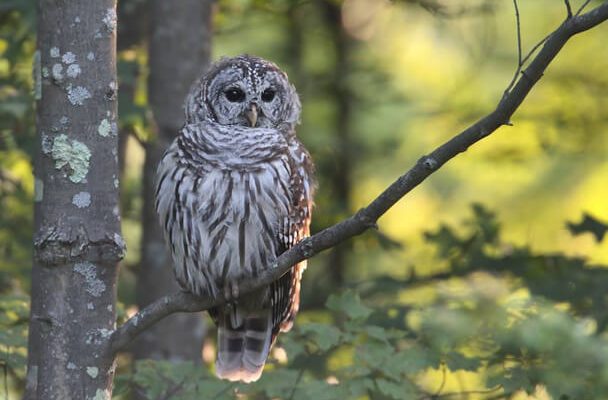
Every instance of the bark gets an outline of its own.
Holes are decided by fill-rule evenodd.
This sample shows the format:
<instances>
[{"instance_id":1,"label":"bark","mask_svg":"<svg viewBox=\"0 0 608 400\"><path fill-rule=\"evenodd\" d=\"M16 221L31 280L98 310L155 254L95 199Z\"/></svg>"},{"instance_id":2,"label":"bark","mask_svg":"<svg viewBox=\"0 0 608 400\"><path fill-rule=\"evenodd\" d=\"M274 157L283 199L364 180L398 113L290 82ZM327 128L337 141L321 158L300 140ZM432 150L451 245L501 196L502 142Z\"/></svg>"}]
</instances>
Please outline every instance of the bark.
<instances>
[{"instance_id":1,"label":"bark","mask_svg":"<svg viewBox=\"0 0 608 400\"><path fill-rule=\"evenodd\" d=\"M25 399L110 399L115 360L109 349L109 337L115 327L115 307L117 264L124 252L124 243L120 234L117 187L118 167L117 161L115 32L116 26L115 0L57 2L50 0L38 0L38 51L36 74L37 132L40 143L35 159L35 178L36 186L34 254L27 385Z\"/></svg>"},{"instance_id":2,"label":"bark","mask_svg":"<svg viewBox=\"0 0 608 400\"><path fill-rule=\"evenodd\" d=\"M549 65L558 54L569 39L579 33L593 28L608 19L608 0L589 12L569 18L547 37L543 47L517 78L512 88L506 91L494 110L425 156L421 157L417 163L388 187L368 205L352 216L311 236L279 256L276 261L254 279L247 279L237 283L238 291L241 295L249 293L273 282L289 270L292 266L363 232L370 228L376 227L376 221L401 199L449 161L476 143L490 135L503 125L511 125L510 118L520 106L532 89L538 82ZM175 312L194 312L208 309L225 303L227 299L221 298L201 298L191 294L178 292L161 298L154 302L134 316L114 332L111 339L113 351L117 351L124 347L137 336L161 319Z\"/></svg>"},{"instance_id":3,"label":"bark","mask_svg":"<svg viewBox=\"0 0 608 400\"><path fill-rule=\"evenodd\" d=\"M137 303L141 309L161 296L175 291L178 287L173 275L171 259L154 208L154 184L157 165L165 150L177 134L184 122L183 102L192 83L201 76L210 62L212 0L183 0L179 2L169 2L165 0L154 0L149 3L149 11L151 19L149 45L150 64L149 97L156 129L154 139L145 145L146 155L143 173L143 230L141 264L138 274L137 287ZM204 329L202 316L194 314L175 315L143 334L133 346L133 352L136 359L144 358L200 361L200 350Z\"/></svg>"}]
</instances>

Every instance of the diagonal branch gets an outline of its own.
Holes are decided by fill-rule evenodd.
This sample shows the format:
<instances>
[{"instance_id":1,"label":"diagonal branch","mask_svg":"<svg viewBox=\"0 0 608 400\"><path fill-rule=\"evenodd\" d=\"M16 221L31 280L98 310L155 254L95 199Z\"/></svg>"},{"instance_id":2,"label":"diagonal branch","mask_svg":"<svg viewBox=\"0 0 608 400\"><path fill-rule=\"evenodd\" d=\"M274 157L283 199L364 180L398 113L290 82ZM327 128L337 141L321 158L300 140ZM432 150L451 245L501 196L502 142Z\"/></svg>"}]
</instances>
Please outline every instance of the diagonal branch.
<instances>
[{"instance_id":1,"label":"diagonal branch","mask_svg":"<svg viewBox=\"0 0 608 400\"><path fill-rule=\"evenodd\" d=\"M422 157L411 169L401 176L366 207L361 209L354 215L304 240L278 257L275 263L255 279L246 280L238 284L239 293L246 293L269 284L284 274L295 264L352 237L360 234L370 228L376 227L376 221L398 201L455 156L465 151L472 145L496 131L500 126L509 124L510 118L542 76L546 68L557 55L568 40L576 34L590 29L608 19L608 0L589 12L567 19L548 37L543 47L522 73L511 90L507 91L498 104L496 109L427 155ZM175 312L192 312L205 310L226 303L225 299L200 298L188 293L177 293L161 298L139 312L114 331L111 337L111 346L114 353L121 350L139 334L159 320Z\"/></svg>"}]
</instances>

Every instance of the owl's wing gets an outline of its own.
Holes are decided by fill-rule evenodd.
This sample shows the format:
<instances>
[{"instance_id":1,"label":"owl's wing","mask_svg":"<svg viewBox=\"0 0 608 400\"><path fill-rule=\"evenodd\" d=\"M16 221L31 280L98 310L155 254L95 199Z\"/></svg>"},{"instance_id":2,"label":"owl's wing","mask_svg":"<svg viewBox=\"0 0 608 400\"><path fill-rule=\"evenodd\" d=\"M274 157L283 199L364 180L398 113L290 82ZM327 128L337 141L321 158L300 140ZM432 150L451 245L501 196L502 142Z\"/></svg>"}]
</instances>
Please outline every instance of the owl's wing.
<instances>
[{"instance_id":1,"label":"owl's wing","mask_svg":"<svg viewBox=\"0 0 608 400\"><path fill-rule=\"evenodd\" d=\"M309 236L314 186L313 177L313 165L308 153L300 143L296 142L291 147L290 167L291 173L290 181L291 197L289 215L279 229L278 239L280 246L280 253L286 251L303 239ZM273 328L273 342L279 331L285 332L290 330L299 308L300 296L300 283L302 275L306 267L306 260L297 264L279 279L270 285Z\"/></svg>"}]
</instances>

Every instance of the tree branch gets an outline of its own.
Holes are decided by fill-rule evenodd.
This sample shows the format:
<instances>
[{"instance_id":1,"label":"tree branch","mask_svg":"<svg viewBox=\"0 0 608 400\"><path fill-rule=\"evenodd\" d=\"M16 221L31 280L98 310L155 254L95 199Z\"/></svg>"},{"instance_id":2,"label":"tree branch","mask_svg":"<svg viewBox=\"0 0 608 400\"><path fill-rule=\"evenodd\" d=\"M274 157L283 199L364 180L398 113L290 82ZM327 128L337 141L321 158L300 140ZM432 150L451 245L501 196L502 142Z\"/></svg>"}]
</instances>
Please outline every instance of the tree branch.
<instances>
[{"instance_id":1,"label":"tree branch","mask_svg":"<svg viewBox=\"0 0 608 400\"><path fill-rule=\"evenodd\" d=\"M521 27L519 9L518 5L517 0L513 0L515 14L516 20L517 46L518 54L518 62L516 70L511 81L507 87L504 91L505 95L510 92L514 84L516 83L520 73L523 66L522 55Z\"/></svg>"},{"instance_id":2,"label":"tree branch","mask_svg":"<svg viewBox=\"0 0 608 400\"><path fill-rule=\"evenodd\" d=\"M571 6L569 0L564 0L567 11L567 18L571 18L573 15Z\"/></svg>"},{"instance_id":3,"label":"tree branch","mask_svg":"<svg viewBox=\"0 0 608 400\"><path fill-rule=\"evenodd\" d=\"M592 0L586 0L581 6L576 13L576 16L580 15L580 14L584 9L590 2Z\"/></svg>"},{"instance_id":4,"label":"tree branch","mask_svg":"<svg viewBox=\"0 0 608 400\"><path fill-rule=\"evenodd\" d=\"M608 19L608 1L606 1L588 13L567 19L548 37L543 47L517 80L512 89L505 93L494 111L484 117L427 155L422 157L412 168L394 182L366 207L361 209L354 215L302 241L292 248L279 256L270 268L264 271L255 279L244 280L238 284L239 293L244 294L269 284L279 278L294 265L367 230L376 227L376 221L398 201L451 159L465 151L472 145L486 137L503 125L509 124L510 118L542 76L546 68L573 35L590 29ZM201 298L187 293L176 293L162 298L140 311L121 326L115 330L111 337L111 347L114 352L121 350L140 333L159 320L175 312L189 312L202 311L225 303L226 299Z\"/></svg>"}]
</instances>

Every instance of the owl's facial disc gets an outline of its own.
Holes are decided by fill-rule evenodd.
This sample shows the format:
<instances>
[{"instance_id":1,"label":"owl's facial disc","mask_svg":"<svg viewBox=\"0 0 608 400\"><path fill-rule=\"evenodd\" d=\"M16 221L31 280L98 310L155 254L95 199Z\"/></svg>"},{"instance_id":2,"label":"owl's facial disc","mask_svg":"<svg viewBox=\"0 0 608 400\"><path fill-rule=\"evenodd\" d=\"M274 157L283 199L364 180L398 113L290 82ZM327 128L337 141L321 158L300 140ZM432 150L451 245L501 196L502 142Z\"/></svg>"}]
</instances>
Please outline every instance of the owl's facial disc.
<instances>
[{"instance_id":1,"label":"owl's facial disc","mask_svg":"<svg viewBox=\"0 0 608 400\"><path fill-rule=\"evenodd\" d=\"M248 127L275 128L285 123L294 125L298 122L300 105L295 89L290 85L286 75L273 64L259 58L246 56L241 56L226 60L220 62L209 77L205 90L205 106L209 113L209 117L223 125L236 125Z\"/></svg>"},{"instance_id":2,"label":"owl's facial disc","mask_svg":"<svg viewBox=\"0 0 608 400\"><path fill-rule=\"evenodd\" d=\"M249 93L238 87L230 86L228 89L224 90L223 95L230 104L224 109L227 113L230 119L236 122L232 124L242 125L250 127L267 126L272 126L272 121L265 121L265 116L259 105L260 103L259 98L265 96L259 96L254 93ZM267 95L265 95L266 101L269 101Z\"/></svg>"},{"instance_id":3,"label":"owl's facial disc","mask_svg":"<svg viewBox=\"0 0 608 400\"><path fill-rule=\"evenodd\" d=\"M261 90L255 85L240 85L239 82L233 82L228 85L227 89L223 89L218 102L217 113L219 122L226 124L237 125L241 125L251 127L272 127L276 126L282 110L280 97L277 93L277 89L272 86L265 85Z\"/></svg>"}]
</instances>

